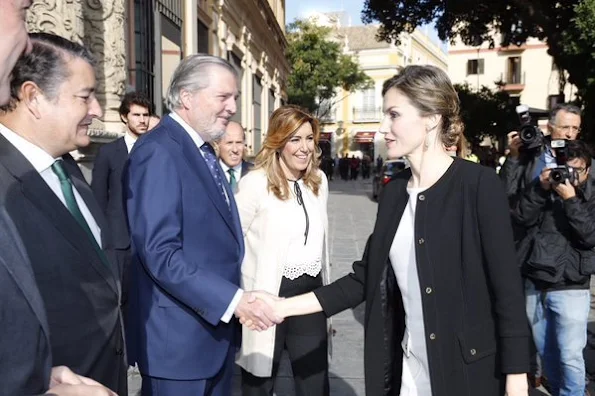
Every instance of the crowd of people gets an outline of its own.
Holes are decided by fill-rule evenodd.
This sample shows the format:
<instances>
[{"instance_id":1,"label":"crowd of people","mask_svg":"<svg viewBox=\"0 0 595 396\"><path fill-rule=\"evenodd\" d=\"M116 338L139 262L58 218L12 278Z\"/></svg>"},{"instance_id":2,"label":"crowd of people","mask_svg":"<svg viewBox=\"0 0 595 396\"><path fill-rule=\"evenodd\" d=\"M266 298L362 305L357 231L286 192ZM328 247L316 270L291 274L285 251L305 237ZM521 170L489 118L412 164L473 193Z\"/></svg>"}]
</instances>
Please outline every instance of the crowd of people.
<instances>
[{"instance_id":1,"label":"crowd of people","mask_svg":"<svg viewBox=\"0 0 595 396\"><path fill-rule=\"evenodd\" d=\"M142 375L142 396L231 395L234 365L240 365L242 395L273 395L281 354L289 353L297 396L329 396L330 317L366 301L363 339L366 395L439 396L529 396L528 372L535 387L546 378L552 395L585 395L584 347L590 302L589 281L595 270L595 198L590 149L580 138L581 110L569 104L555 107L548 122L550 133L538 147L525 147L517 134L510 133L509 154L499 173L468 159L457 94L444 70L431 66L409 65L384 83L381 132L386 142L388 159L406 158L410 166L388 183L379 198L377 219L362 256L354 259L352 272L331 283L327 208L330 180L336 168L343 179L369 178L372 167L382 168L383 159L344 157L325 167L319 146L320 123L303 108L285 104L272 113L266 136L253 164L245 160L245 129L231 118L236 114L239 78L236 69L222 58L201 54L187 55L174 71L165 99L169 113L158 120L151 102L141 93L126 93L119 109L125 136L99 149L89 186L69 152L89 146L88 126L103 114L95 93L95 60L87 47L45 32L28 35L23 24L28 0L0 0L0 31L10 39L0 42L0 381L2 395L127 395L127 368L135 365Z\"/></svg>"}]
</instances>

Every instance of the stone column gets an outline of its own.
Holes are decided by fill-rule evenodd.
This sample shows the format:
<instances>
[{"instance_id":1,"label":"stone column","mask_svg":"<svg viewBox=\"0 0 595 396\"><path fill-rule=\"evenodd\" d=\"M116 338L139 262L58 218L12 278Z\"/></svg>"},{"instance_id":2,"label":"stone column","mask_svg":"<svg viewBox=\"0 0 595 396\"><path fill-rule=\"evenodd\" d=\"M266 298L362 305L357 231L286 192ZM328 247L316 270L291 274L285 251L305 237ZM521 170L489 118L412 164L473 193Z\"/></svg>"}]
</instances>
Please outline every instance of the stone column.
<instances>
[{"instance_id":1,"label":"stone column","mask_svg":"<svg viewBox=\"0 0 595 396\"><path fill-rule=\"evenodd\" d=\"M183 36L183 49L184 57L198 52L198 33L197 29L198 13L198 7L197 0L183 0L184 9Z\"/></svg>"},{"instance_id":2,"label":"stone column","mask_svg":"<svg viewBox=\"0 0 595 396\"><path fill-rule=\"evenodd\" d=\"M125 22L125 0L35 0L28 14L28 27L30 32L44 32L56 34L76 42L82 43L90 49L97 59L96 71L97 83L97 96L104 112L104 116L101 121L96 120L88 131L95 142L108 141L120 135L122 131L122 125L117 110L119 106L121 97L125 92L126 72L126 52L125 41L126 37ZM85 153L78 153L78 157L83 157Z\"/></svg>"}]
</instances>

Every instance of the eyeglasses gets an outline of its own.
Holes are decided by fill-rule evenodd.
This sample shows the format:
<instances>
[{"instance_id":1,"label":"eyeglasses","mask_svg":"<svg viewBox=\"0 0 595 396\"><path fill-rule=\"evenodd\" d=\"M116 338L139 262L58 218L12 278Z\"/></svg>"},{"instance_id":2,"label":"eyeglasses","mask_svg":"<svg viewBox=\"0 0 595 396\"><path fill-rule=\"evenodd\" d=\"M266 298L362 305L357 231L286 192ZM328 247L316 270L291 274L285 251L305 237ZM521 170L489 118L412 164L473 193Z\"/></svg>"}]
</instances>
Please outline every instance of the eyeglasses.
<instances>
[{"instance_id":1,"label":"eyeglasses","mask_svg":"<svg viewBox=\"0 0 595 396\"><path fill-rule=\"evenodd\" d=\"M573 169L578 173L585 173L587 169L586 167L570 167L570 166L568 167Z\"/></svg>"},{"instance_id":2,"label":"eyeglasses","mask_svg":"<svg viewBox=\"0 0 595 396\"><path fill-rule=\"evenodd\" d=\"M566 125L561 126L555 125L555 127L564 131L565 132L572 130L572 131L576 133L580 133L581 132L581 128L576 126Z\"/></svg>"}]
</instances>

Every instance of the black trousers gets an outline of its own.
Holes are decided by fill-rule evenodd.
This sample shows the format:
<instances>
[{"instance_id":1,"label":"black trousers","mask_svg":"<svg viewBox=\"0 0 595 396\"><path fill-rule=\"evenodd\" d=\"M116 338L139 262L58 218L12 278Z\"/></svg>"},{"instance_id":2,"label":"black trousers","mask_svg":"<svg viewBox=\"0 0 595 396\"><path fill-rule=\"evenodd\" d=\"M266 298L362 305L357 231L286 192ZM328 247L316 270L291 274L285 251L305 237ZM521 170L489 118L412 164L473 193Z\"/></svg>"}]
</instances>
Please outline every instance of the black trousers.
<instances>
[{"instance_id":1,"label":"black trousers","mask_svg":"<svg viewBox=\"0 0 595 396\"><path fill-rule=\"evenodd\" d=\"M328 346L326 318L322 312L303 316L289 317L281 324L277 326L276 331L272 373L272 377L257 377L242 369L242 396L272 396L275 380L278 370L283 350L287 350L291 364L295 383L296 396L328 396L330 392L327 351ZM320 274L315 278L305 274L293 281L283 277L278 295L282 297L291 297L313 291L322 285L322 278Z\"/></svg>"}]
</instances>

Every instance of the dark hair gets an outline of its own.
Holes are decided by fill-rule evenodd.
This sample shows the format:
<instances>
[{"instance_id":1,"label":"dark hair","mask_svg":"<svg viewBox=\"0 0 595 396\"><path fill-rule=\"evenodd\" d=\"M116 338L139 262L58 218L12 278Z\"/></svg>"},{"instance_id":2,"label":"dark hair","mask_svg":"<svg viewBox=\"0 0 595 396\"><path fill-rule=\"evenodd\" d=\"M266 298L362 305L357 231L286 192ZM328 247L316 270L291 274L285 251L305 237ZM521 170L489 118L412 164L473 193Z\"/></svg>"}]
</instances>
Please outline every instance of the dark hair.
<instances>
[{"instance_id":1,"label":"dark hair","mask_svg":"<svg viewBox=\"0 0 595 396\"><path fill-rule=\"evenodd\" d=\"M455 146L463 132L464 126L460 118L459 112L460 108L458 95L446 73L438 67L429 65L412 65L401 69L399 73L385 82L382 91L383 97L389 89L395 88L405 95L422 116L441 115L441 129L439 135L443 144L447 147Z\"/></svg>"},{"instance_id":2,"label":"dark hair","mask_svg":"<svg viewBox=\"0 0 595 396\"><path fill-rule=\"evenodd\" d=\"M567 103L562 103L564 104L559 104L554 107L550 112L549 117L549 123L553 125L555 122L557 114L561 111L563 111L580 116L581 116L581 109L577 106L573 104Z\"/></svg>"},{"instance_id":3,"label":"dark hair","mask_svg":"<svg viewBox=\"0 0 595 396\"><path fill-rule=\"evenodd\" d=\"M31 33L30 37L32 44L32 50L28 53L21 55L13 70L10 84L11 96L9 103L1 107L0 110L7 111L13 111L20 99L19 94L22 85L29 81L35 83L43 92L48 99L56 99L61 84L70 77L69 69L66 63L72 58L81 58L92 66L95 66L95 59L88 49L81 45L59 36L47 33Z\"/></svg>"},{"instance_id":4,"label":"dark hair","mask_svg":"<svg viewBox=\"0 0 595 396\"><path fill-rule=\"evenodd\" d=\"M584 161L587 168L590 168L592 163L592 154L593 156L592 148L585 142L581 140L573 140L571 141L567 141L566 145L567 149L567 156L569 160L576 159L580 159Z\"/></svg>"},{"instance_id":5,"label":"dark hair","mask_svg":"<svg viewBox=\"0 0 595 396\"><path fill-rule=\"evenodd\" d=\"M124 117L126 117L130 111L130 107L133 105L137 105L148 109L149 116L153 115L154 111L153 109L153 105L149 99L144 94L136 92L130 92L125 94L122 100L121 104L119 108L119 114Z\"/></svg>"}]
</instances>

